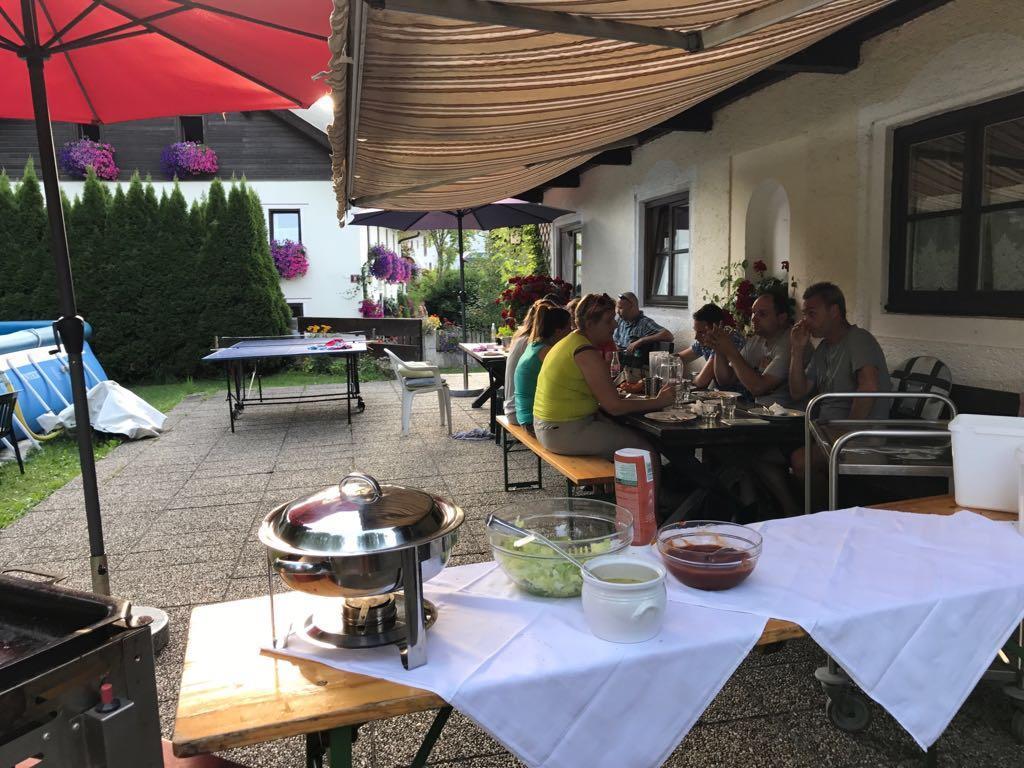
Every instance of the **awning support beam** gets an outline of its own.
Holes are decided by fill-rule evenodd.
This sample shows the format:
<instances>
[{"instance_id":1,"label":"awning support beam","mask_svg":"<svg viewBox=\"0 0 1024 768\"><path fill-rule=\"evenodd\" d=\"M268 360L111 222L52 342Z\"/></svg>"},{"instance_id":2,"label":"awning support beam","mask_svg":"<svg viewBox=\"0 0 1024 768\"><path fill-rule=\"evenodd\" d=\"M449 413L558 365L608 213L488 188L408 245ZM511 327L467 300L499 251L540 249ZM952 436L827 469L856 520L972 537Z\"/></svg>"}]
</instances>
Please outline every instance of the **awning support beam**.
<instances>
[{"instance_id":1,"label":"awning support beam","mask_svg":"<svg viewBox=\"0 0 1024 768\"><path fill-rule=\"evenodd\" d=\"M541 10L488 0L368 0L368 4L376 9L452 19L460 21L565 34L589 38L614 40L670 48L676 48L691 52L699 51L703 48L701 32L683 32L601 19L558 11Z\"/></svg>"},{"instance_id":2,"label":"awning support beam","mask_svg":"<svg viewBox=\"0 0 1024 768\"><path fill-rule=\"evenodd\" d=\"M705 29L702 34L704 48L713 48L757 32L761 30L794 17L814 10L834 0L777 0L774 3L719 23Z\"/></svg>"}]
</instances>

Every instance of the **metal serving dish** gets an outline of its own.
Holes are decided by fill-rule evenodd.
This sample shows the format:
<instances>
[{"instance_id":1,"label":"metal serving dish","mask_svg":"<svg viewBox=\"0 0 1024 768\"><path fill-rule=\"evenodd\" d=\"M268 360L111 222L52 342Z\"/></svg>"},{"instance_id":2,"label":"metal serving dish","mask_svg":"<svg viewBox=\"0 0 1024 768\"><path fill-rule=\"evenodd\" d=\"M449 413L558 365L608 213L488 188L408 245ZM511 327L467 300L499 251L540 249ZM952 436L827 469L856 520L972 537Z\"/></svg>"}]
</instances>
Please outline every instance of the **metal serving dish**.
<instances>
[{"instance_id":1,"label":"metal serving dish","mask_svg":"<svg viewBox=\"0 0 1024 768\"><path fill-rule=\"evenodd\" d=\"M381 485L373 478L361 472L348 475L337 485L277 507L264 518L257 536L267 548L271 565L289 587L300 591L327 596L362 597L384 594L402 589L404 585L403 563L404 551L415 549L423 582L435 577L444 567L456 542L456 530L464 520L464 511L448 501L419 490L400 486Z\"/></svg>"}]
</instances>

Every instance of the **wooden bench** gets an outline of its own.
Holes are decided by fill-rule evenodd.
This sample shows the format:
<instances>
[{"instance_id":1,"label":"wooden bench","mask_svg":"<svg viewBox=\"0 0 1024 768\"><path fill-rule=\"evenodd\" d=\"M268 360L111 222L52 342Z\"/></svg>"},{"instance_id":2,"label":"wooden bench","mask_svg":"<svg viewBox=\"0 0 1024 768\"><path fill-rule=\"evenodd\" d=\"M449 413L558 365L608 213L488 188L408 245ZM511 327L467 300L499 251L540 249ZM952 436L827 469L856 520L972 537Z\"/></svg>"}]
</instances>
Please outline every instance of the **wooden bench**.
<instances>
[{"instance_id":1,"label":"wooden bench","mask_svg":"<svg viewBox=\"0 0 1024 768\"><path fill-rule=\"evenodd\" d=\"M575 489L581 486L594 486L612 483L614 479L614 465L612 461L593 456L569 456L552 453L544 448L530 431L524 427L510 424L506 416L498 416L496 421L501 430L501 441L503 456L505 491L542 488L542 460L566 478L567 492L569 496L575 495ZM510 482L508 458L511 453L520 453L527 449L537 457L537 480L515 482ZM518 450L513 447L517 443L524 447Z\"/></svg>"}]
</instances>

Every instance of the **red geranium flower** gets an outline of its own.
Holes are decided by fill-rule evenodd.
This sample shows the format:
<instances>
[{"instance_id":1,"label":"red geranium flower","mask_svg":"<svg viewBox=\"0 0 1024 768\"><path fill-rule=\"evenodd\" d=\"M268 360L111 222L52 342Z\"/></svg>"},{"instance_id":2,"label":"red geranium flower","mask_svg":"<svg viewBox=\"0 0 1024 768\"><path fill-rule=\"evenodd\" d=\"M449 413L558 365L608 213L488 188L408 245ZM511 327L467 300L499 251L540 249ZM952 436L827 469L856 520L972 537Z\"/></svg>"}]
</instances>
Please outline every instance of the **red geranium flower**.
<instances>
[{"instance_id":1,"label":"red geranium flower","mask_svg":"<svg viewBox=\"0 0 1024 768\"><path fill-rule=\"evenodd\" d=\"M756 272L764 274L767 270L767 264L762 260L758 260L753 263L753 268Z\"/></svg>"},{"instance_id":2,"label":"red geranium flower","mask_svg":"<svg viewBox=\"0 0 1024 768\"><path fill-rule=\"evenodd\" d=\"M788 260L785 260L781 262L781 267L784 271L789 272L790 268L790 264Z\"/></svg>"}]
</instances>

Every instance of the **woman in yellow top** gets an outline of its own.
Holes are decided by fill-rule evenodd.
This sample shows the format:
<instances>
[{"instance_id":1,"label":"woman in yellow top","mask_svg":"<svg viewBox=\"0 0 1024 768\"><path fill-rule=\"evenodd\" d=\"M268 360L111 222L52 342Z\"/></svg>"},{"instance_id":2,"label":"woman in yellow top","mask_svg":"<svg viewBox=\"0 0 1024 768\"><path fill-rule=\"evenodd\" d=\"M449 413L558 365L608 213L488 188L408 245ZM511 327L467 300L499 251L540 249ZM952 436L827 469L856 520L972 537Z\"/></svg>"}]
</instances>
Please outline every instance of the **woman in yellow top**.
<instances>
[{"instance_id":1,"label":"woman in yellow top","mask_svg":"<svg viewBox=\"0 0 1024 768\"><path fill-rule=\"evenodd\" d=\"M533 405L534 425L538 440L547 450L564 455L598 455L610 459L620 448L636 448L650 451L655 472L660 472L660 457L645 437L605 416L612 416L656 410L672 405L675 400L674 388L664 387L653 400L626 400L619 395L610 377L608 364L597 348L611 340L615 324L615 302L606 294L587 294L575 307L576 330L554 345L545 358L539 376Z\"/></svg>"}]
</instances>

